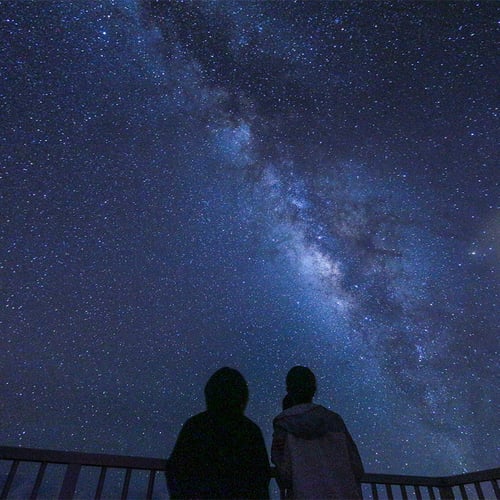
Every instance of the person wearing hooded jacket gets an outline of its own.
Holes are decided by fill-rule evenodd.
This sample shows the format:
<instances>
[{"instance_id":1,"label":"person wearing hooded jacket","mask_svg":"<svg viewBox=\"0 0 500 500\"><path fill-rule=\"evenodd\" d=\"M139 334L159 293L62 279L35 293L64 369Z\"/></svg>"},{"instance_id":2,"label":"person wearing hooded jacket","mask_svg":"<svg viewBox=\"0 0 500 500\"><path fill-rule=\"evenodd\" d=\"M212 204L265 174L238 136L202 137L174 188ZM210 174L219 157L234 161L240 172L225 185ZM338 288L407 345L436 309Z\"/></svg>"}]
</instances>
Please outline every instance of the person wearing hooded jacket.
<instances>
[{"instance_id":1,"label":"person wearing hooded jacket","mask_svg":"<svg viewBox=\"0 0 500 500\"><path fill-rule=\"evenodd\" d=\"M235 369L225 367L216 371L210 378L205 387L205 395L207 410L188 419L183 426L167 464L166 475L170 498L175 499L265 499L269 498L268 486L270 477L270 470L267 452L261 431L257 425L244 414L248 399L248 386L243 376Z\"/></svg>"},{"instance_id":2,"label":"person wearing hooded jacket","mask_svg":"<svg viewBox=\"0 0 500 500\"><path fill-rule=\"evenodd\" d=\"M282 412L273 421L273 436L271 459L277 469L277 478L283 498L306 499L320 499L357 500L362 498L361 479L364 473L364 468L357 447L340 415L312 402L316 389L316 380L312 371L306 367L296 366L290 370L287 376L287 401Z\"/></svg>"}]
</instances>

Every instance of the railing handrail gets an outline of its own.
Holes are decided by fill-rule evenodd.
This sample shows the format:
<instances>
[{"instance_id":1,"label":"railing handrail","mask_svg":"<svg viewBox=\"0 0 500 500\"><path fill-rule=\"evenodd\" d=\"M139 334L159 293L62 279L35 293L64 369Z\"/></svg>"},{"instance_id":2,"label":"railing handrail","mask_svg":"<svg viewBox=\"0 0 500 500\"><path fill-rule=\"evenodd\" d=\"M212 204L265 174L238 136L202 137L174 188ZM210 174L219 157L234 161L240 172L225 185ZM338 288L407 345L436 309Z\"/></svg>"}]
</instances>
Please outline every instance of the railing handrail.
<instances>
[{"instance_id":1,"label":"railing handrail","mask_svg":"<svg viewBox=\"0 0 500 500\"><path fill-rule=\"evenodd\" d=\"M78 464L84 466L90 466L139 469L144 470L166 470L167 464L167 459L133 456L86 453L45 449L0 446L0 459L9 460L15 460L33 462L42 462L58 464Z\"/></svg>"},{"instance_id":2,"label":"railing handrail","mask_svg":"<svg viewBox=\"0 0 500 500\"><path fill-rule=\"evenodd\" d=\"M362 483L391 484L395 485L416 486L447 487L457 486L465 484L495 480L500 480L500 468L492 468L484 470L456 475L446 476L424 476L402 475L371 473L365 473L362 479Z\"/></svg>"},{"instance_id":3,"label":"railing handrail","mask_svg":"<svg viewBox=\"0 0 500 500\"><path fill-rule=\"evenodd\" d=\"M0 459L63 464L78 464L84 466L90 466L124 468L161 471L167 469L167 460L159 458L105 454L85 453L44 449L0 446ZM422 476L367 473L363 477L361 482L371 484L388 484L414 486L448 487L466 484L500 479L500 467L474 472L448 476Z\"/></svg>"}]
</instances>

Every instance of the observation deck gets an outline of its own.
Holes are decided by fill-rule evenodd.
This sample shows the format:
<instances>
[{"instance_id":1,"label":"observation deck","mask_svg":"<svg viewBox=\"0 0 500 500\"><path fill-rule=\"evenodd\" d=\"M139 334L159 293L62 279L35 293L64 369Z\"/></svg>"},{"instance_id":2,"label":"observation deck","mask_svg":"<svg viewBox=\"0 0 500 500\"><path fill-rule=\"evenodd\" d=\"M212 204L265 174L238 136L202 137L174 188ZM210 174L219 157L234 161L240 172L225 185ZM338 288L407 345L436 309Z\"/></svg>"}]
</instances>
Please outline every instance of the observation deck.
<instances>
[{"instance_id":1,"label":"observation deck","mask_svg":"<svg viewBox=\"0 0 500 500\"><path fill-rule=\"evenodd\" d=\"M0 499L17 499L56 498L63 500L90 498L96 499L117 498L126 499L147 498L145 499L168 498L165 474L167 463L166 459L103 454L95 454L38 449L11 447L0 447ZM382 500L411 499L423 500L458 499L500 500L500 491L498 483L500 476L500 467L466 474L442 477L412 476L365 473L362 483L364 499Z\"/></svg>"}]
</instances>

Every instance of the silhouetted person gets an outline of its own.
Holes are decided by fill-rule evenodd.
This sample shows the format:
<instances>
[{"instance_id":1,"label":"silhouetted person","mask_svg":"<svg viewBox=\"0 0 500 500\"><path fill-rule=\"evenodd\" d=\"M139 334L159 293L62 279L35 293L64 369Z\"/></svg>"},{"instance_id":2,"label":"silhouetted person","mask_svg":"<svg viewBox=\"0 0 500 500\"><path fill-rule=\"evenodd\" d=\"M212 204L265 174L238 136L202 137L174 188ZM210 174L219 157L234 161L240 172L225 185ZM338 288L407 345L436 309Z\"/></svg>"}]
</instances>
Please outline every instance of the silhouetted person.
<instances>
[{"instance_id":1,"label":"silhouetted person","mask_svg":"<svg viewBox=\"0 0 500 500\"><path fill-rule=\"evenodd\" d=\"M326 499L353 500L362 498L360 482L364 472L362 462L356 446L342 418L337 414L323 407L312 403L316 388L316 379L311 370L301 366L296 366L289 371L286 379L287 395L283 402L283 406L292 405L273 420L273 439L271 456L272 462L277 466L278 480L283 498L312 499Z\"/></svg>"},{"instance_id":2,"label":"silhouetted person","mask_svg":"<svg viewBox=\"0 0 500 500\"><path fill-rule=\"evenodd\" d=\"M269 461L262 434L258 426L244 415L248 397L248 386L243 376L236 370L226 367L218 370L210 378L205 387L205 395L207 410L188 419L183 426L168 462L167 479L170 496L174 499L212 499L231 498L248 499L252 498L265 499L269 498L268 488L269 480Z\"/></svg>"}]
</instances>

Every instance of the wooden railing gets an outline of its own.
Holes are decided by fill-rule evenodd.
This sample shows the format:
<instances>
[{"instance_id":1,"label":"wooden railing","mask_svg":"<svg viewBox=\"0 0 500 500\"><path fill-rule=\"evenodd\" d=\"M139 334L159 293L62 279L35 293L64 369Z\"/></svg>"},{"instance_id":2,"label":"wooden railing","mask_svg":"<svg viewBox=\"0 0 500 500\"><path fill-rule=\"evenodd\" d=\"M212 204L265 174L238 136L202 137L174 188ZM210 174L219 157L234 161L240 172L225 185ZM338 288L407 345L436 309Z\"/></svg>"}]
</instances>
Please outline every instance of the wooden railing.
<instances>
[{"instance_id":1,"label":"wooden railing","mask_svg":"<svg viewBox=\"0 0 500 500\"><path fill-rule=\"evenodd\" d=\"M59 498L59 500L68 500L74 498L137 498L139 493L142 498L152 499L157 475L164 481L159 490L165 499L166 483L164 474L156 474L166 470L167 460L153 458L100 454L94 454L38 449L7 447L0 447L0 462L10 461L10 466L0 495L0 499L7 499L12 490L14 498ZM142 484L134 485L134 491L130 492L132 472L143 477ZM106 479L113 472L111 487L105 491ZM31 467L26 467L22 472L19 468L23 465L34 464L39 465L36 471ZM41 492L42 484L47 483L45 490ZM21 479L16 483L16 477L22 473ZM63 470L61 482L61 465ZM87 476L81 481L83 474ZM30 478L32 485L29 489ZM58 488L57 479L60 483Z\"/></svg>"},{"instance_id":2,"label":"wooden railing","mask_svg":"<svg viewBox=\"0 0 500 500\"><path fill-rule=\"evenodd\" d=\"M0 447L0 499L17 498L58 498L62 500L90 498L98 499L105 498L167 498L167 493L165 474L168 462L164 459L101 454L94 454L37 449L9 447ZM393 500L398 499L455 499L453 498L486 500L495 499L500 500L500 492L498 484L500 477L500 468L446 477L429 477L377 474L365 474L363 481L363 490L364 498Z\"/></svg>"},{"instance_id":3,"label":"wooden railing","mask_svg":"<svg viewBox=\"0 0 500 500\"><path fill-rule=\"evenodd\" d=\"M466 500L470 499L489 500L495 499L500 500L500 492L498 484L500 477L500 468L458 475L443 477L409 476L366 473L363 478L363 488L364 498L381 499L426 499L434 500L441 499L445 500L460 499Z\"/></svg>"}]
</instances>

